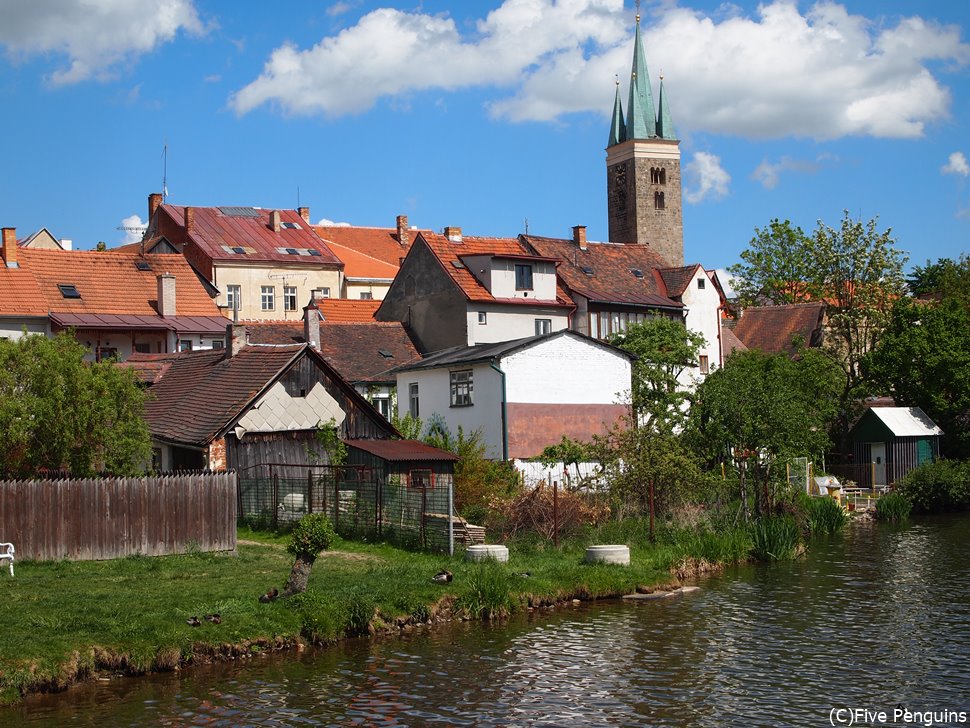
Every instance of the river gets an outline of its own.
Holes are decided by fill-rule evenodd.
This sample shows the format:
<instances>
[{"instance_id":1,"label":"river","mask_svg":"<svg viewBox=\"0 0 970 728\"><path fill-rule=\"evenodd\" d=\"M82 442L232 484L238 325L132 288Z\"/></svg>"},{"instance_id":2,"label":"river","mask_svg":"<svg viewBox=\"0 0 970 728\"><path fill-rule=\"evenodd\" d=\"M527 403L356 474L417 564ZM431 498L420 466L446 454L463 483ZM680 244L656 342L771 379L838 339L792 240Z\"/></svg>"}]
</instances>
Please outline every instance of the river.
<instances>
[{"instance_id":1,"label":"river","mask_svg":"<svg viewBox=\"0 0 970 728\"><path fill-rule=\"evenodd\" d=\"M970 726L970 568L970 517L921 520L900 528L857 523L844 536L813 544L807 556L793 563L741 567L699 582L699 592L658 601L594 603L521 617L502 624L460 623L398 639L352 640L331 649L265 657L143 678L124 678L82 686L58 695L33 697L17 708L0 712L2 725L112 726L267 725L402 726L796 726L855 725L960 725L962 710ZM921 716L894 715L895 710L921 711Z\"/></svg>"}]
</instances>

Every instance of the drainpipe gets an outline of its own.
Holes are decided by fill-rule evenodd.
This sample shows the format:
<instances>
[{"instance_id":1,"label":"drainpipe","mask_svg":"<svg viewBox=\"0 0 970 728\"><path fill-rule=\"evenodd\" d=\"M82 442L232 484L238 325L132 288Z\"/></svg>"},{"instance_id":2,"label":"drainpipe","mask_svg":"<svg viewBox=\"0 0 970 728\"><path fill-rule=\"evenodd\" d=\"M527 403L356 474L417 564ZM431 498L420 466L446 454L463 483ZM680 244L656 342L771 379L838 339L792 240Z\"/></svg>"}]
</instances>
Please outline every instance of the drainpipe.
<instances>
[{"instance_id":1,"label":"drainpipe","mask_svg":"<svg viewBox=\"0 0 970 728\"><path fill-rule=\"evenodd\" d=\"M506 374L497 366L493 359L490 363L490 367L498 373L501 379L501 386L502 390L501 399L502 444L503 460L508 460L508 442L507 419L507 404L506 381Z\"/></svg>"}]
</instances>

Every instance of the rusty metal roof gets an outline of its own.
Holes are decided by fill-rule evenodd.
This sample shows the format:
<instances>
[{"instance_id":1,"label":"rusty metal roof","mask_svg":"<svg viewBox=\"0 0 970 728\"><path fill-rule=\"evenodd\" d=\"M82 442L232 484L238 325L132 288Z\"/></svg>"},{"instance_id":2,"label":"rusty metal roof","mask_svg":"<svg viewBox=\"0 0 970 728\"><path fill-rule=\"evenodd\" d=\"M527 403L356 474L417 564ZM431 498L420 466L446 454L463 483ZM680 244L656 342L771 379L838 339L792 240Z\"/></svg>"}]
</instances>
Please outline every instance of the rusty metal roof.
<instances>
[{"instance_id":1,"label":"rusty metal roof","mask_svg":"<svg viewBox=\"0 0 970 728\"><path fill-rule=\"evenodd\" d=\"M420 441L414 440L358 440L345 440L347 445L374 455L390 462L419 461L456 461L460 459L455 453L430 446Z\"/></svg>"}]
</instances>

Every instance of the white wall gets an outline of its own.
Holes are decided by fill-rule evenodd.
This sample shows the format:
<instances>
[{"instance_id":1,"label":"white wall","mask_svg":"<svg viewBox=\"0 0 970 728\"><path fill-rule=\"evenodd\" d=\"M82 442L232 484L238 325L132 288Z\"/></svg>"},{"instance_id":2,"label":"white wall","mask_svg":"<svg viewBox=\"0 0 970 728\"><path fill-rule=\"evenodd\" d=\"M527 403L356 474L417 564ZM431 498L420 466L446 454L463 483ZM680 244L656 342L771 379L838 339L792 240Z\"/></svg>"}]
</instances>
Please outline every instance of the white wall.
<instances>
[{"instance_id":1,"label":"white wall","mask_svg":"<svg viewBox=\"0 0 970 728\"><path fill-rule=\"evenodd\" d=\"M0 318L0 339L7 339L13 341L20 339L24 334L25 328L27 334L39 334L50 335L47 318L40 320L25 318Z\"/></svg>"},{"instance_id":2,"label":"white wall","mask_svg":"<svg viewBox=\"0 0 970 728\"><path fill-rule=\"evenodd\" d=\"M232 285L241 285L241 307L238 314L239 320L300 320L303 316L303 307L307 305L313 289L330 288L330 297L339 298L341 291L341 274L335 270L289 267L283 264L259 266L234 266L216 262L213 269L213 284L221 291L215 302L221 307L227 306L227 286ZM261 286L273 286L275 290L275 305L272 311L262 311L261 306ZM284 286L297 288L296 309L291 311L284 310ZM232 312L226 308L227 314L232 319Z\"/></svg>"},{"instance_id":3,"label":"white wall","mask_svg":"<svg viewBox=\"0 0 970 728\"><path fill-rule=\"evenodd\" d=\"M536 335L536 319L550 319L553 333L568 328L569 322L567 310L560 308L547 308L518 305L497 306L486 304L469 303L467 313L468 345L503 342ZM486 312L486 324L479 324L479 312Z\"/></svg>"},{"instance_id":4,"label":"white wall","mask_svg":"<svg viewBox=\"0 0 970 728\"><path fill-rule=\"evenodd\" d=\"M419 386L419 416L424 424L434 412L444 419L452 433L456 434L460 425L467 435L481 428L483 432L483 438L487 448L486 457L500 460L503 456L502 403L502 384L500 375L488 365L478 364L471 366L459 365L447 368L405 372L397 374L398 413L401 418L409 412L410 394L410 384L416 382ZM473 373L472 406L451 407L450 371L466 370L470 368Z\"/></svg>"},{"instance_id":5,"label":"white wall","mask_svg":"<svg viewBox=\"0 0 970 728\"><path fill-rule=\"evenodd\" d=\"M579 404L607 404L628 403L631 386L631 367L629 359L617 352L577 336L568 335L546 340L502 358L501 367L507 376L507 401L520 403Z\"/></svg>"},{"instance_id":6,"label":"white wall","mask_svg":"<svg viewBox=\"0 0 970 728\"><path fill-rule=\"evenodd\" d=\"M688 329L703 335L707 344L698 353L707 356L711 371L721 366L720 355L720 296L713 282L704 270L700 266L695 273L694 278L682 294L682 300L688 311L685 323ZM698 368L691 368L683 373L680 379L682 385L691 386L704 378ZM704 281L704 289L697 287L699 279Z\"/></svg>"}]
</instances>

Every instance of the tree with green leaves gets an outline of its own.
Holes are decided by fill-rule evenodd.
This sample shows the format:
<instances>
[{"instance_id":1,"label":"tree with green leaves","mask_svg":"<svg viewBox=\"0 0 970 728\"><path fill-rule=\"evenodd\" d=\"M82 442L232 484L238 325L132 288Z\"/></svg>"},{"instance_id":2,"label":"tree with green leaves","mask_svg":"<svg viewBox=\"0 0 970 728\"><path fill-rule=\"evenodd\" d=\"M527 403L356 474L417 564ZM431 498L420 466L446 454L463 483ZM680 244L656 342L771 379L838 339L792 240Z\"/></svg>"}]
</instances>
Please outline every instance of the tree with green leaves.
<instances>
[{"instance_id":1,"label":"tree with green leaves","mask_svg":"<svg viewBox=\"0 0 970 728\"><path fill-rule=\"evenodd\" d=\"M864 360L864 368L877 391L892 395L898 406L918 406L944 430L942 449L947 456L958 458L970 458L970 308L956 296L946 296L939 302L902 299L895 306L891 320L878 345Z\"/></svg>"},{"instance_id":2,"label":"tree with green leaves","mask_svg":"<svg viewBox=\"0 0 970 728\"><path fill-rule=\"evenodd\" d=\"M667 317L657 317L631 326L624 332L613 334L607 341L637 356L632 366L632 395L633 411L639 423L661 432L669 433L677 431L684 422L691 392L679 381L683 372L691 367L697 366L699 349L706 343L703 336L686 328L682 321Z\"/></svg>"},{"instance_id":3,"label":"tree with green leaves","mask_svg":"<svg viewBox=\"0 0 970 728\"><path fill-rule=\"evenodd\" d=\"M800 358L793 360L782 354L770 354L752 350L733 354L722 368L709 375L698 387L688 433L697 451L706 458L732 464L737 470L740 500L745 519L749 517L748 503L753 486L756 513L770 514L775 504L778 481L784 478L781 466L795 456L819 458L829 446L828 425L837 412L841 377L832 360L820 352L805 350Z\"/></svg>"},{"instance_id":4,"label":"tree with green leaves","mask_svg":"<svg viewBox=\"0 0 970 728\"><path fill-rule=\"evenodd\" d=\"M925 266L915 266L907 281L907 285L912 296L919 298L934 298L940 300L944 298L955 298L962 302L964 306L970 307L970 256L963 253L957 261L947 258L939 258L935 264L927 260Z\"/></svg>"},{"instance_id":5,"label":"tree with green leaves","mask_svg":"<svg viewBox=\"0 0 970 728\"><path fill-rule=\"evenodd\" d=\"M137 383L133 370L119 367L110 362L91 363L84 360L88 350L65 332L53 338L36 335L25 336L15 341L0 340L0 431L4 434L0 451L0 478L32 478L44 470L57 471L67 470L76 476L89 476L101 473L128 475L143 472L151 461L151 438L144 416L145 395Z\"/></svg>"},{"instance_id":6,"label":"tree with green leaves","mask_svg":"<svg viewBox=\"0 0 970 728\"><path fill-rule=\"evenodd\" d=\"M795 226L788 220L780 221L775 217L766 228L755 228L755 235L740 256L743 262L728 267L735 291L742 306L775 304L780 305L798 303L812 300L810 291L805 284L814 278L813 266L812 241L799 226Z\"/></svg>"},{"instance_id":7,"label":"tree with green leaves","mask_svg":"<svg viewBox=\"0 0 970 728\"><path fill-rule=\"evenodd\" d=\"M575 470L575 482L579 483L582 479L579 467L580 463L592 461L591 447L589 443L570 439L566 435L562 435L561 441L553 445L546 446L537 458L545 467L551 467L562 463L567 480L569 479L569 467L572 466Z\"/></svg>"}]
</instances>

